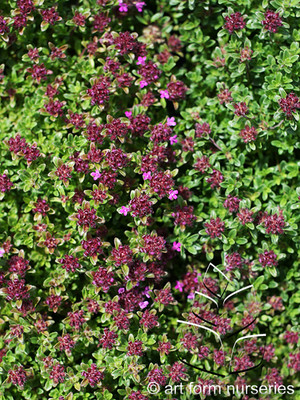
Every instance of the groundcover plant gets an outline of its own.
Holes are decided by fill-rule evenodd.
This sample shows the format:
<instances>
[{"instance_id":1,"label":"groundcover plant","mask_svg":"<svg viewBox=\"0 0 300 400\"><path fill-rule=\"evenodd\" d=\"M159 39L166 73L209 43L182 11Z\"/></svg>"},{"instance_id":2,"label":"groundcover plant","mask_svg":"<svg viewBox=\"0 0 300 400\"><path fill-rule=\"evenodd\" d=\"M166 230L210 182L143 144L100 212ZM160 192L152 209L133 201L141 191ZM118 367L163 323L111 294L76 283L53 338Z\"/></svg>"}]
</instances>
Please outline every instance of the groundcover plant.
<instances>
[{"instance_id":1,"label":"groundcover plant","mask_svg":"<svg viewBox=\"0 0 300 400\"><path fill-rule=\"evenodd\" d=\"M9 0L0 2L0 158L0 400L128 399L132 400L209 398L258 399L297 399L300 367L299 336L299 219L300 194L299 179L299 72L300 6L298 0L123 0L81 0L75 1ZM222 390L217 396L209 391L210 385L218 385ZM233 393L225 390L230 383L240 389Z\"/></svg>"}]
</instances>

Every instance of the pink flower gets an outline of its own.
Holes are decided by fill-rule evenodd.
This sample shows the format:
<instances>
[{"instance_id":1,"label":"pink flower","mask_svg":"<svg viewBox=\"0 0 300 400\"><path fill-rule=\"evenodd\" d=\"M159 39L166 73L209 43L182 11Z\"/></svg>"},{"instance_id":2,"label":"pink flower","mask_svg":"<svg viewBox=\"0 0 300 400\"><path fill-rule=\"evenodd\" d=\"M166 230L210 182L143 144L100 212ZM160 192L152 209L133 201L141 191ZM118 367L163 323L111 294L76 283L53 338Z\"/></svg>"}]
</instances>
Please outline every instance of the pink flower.
<instances>
[{"instance_id":1,"label":"pink flower","mask_svg":"<svg viewBox=\"0 0 300 400\"><path fill-rule=\"evenodd\" d=\"M95 170L97 171L91 173L91 177L92 176L94 180L96 180L100 178L101 174L99 170Z\"/></svg>"},{"instance_id":2,"label":"pink flower","mask_svg":"<svg viewBox=\"0 0 300 400\"><path fill-rule=\"evenodd\" d=\"M169 197L167 197L171 200L177 199L178 190L171 190L169 193Z\"/></svg>"},{"instance_id":3,"label":"pink flower","mask_svg":"<svg viewBox=\"0 0 300 400\"><path fill-rule=\"evenodd\" d=\"M173 244L172 249L176 251L180 252L181 248L181 243L179 242L175 242L177 241L173 242ZM179 283L178 281L177 283Z\"/></svg>"},{"instance_id":4,"label":"pink flower","mask_svg":"<svg viewBox=\"0 0 300 400\"><path fill-rule=\"evenodd\" d=\"M143 301L145 302L140 302L139 305L140 308L142 309L146 308L149 303L148 301Z\"/></svg>"},{"instance_id":5,"label":"pink flower","mask_svg":"<svg viewBox=\"0 0 300 400\"><path fill-rule=\"evenodd\" d=\"M145 65L146 60L146 56L143 57L139 56L138 58L137 65Z\"/></svg>"},{"instance_id":6,"label":"pink flower","mask_svg":"<svg viewBox=\"0 0 300 400\"><path fill-rule=\"evenodd\" d=\"M184 286L182 282L178 281L177 280L175 287L175 289L177 289L181 292L183 292L183 288ZM176 243L175 241L174 243ZM173 245L174 247L174 244Z\"/></svg>"},{"instance_id":7,"label":"pink flower","mask_svg":"<svg viewBox=\"0 0 300 400\"><path fill-rule=\"evenodd\" d=\"M130 210L128 207L122 206L119 211L119 213L124 215L125 216L127 215Z\"/></svg>"},{"instance_id":8,"label":"pink flower","mask_svg":"<svg viewBox=\"0 0 300 400\"><path fill-rule=\"evenodd\" d=\"M145 80L141 80L143 81L140 81L140 88L143 88L147 86L148 84Z\"/></svg>"},{"instance_id":9,"label":"pink flower","mask_svg":"<svg viewBox=\"0 0 300 400\"><path fill-rule=\"evenodd\" d=\"M119 11L122 12L126 12L128 11L128 7L127 4L123 3L119 3Z\"/></svg>"},{"instance_id":10,"label":"pink flower","mask_svg":"<svg viewBox=\"0 0 300 400\"><path fill-rule=\"evenodd\" d=\"M147 4L144 2L137 2L135 5L137 9L138 12L142 12L143 11L143 7Z\"/></svg>"},{"instance_id":11,"label":"pink flower","mask_svg":"<svg viewBox=\"0 0 300 400\"><path fill-rule=\"evenodd\" d=\"M163 98L169 99L170 96L168 90L161 90L160 93L160 97Z\"/></svg>"},{"instance_id":12,"label":"pink flower","mask_svg":"<svg viewBox=\"0 0 300 400\"><path fill-rule=\"evenodd\" d=\"M118 292L120 294L125 292L125 287L124 289L123 287L119 289Z\"/></svg>"},{"instance_id":13,"label":"pink flower","mask_svg":"<svg viewBox=\"0 0 300 400\"><path fill-rule=\"evenodd\" d=\"M177 135L172 135L174 136L171 136L169 140L170 140L170 144L172 145L178 142Z\"/></svg>"},{"instance_id":14,"label":"pink flower","mask_svg":"<svg viewBox=\"0 0 300 400\"><path fill-rule=\"evenodd\" d=\"M4 253L5 255L5 250L2 248L0 248L0 257L3 257Z\"/></svg>"},{"instance_id":15,"label":"pink flower","mask_svg":"<svg viewBox=\"0 0 300 400\"><path fill-rule=\"evenodd\" d=\"M167 121L167 125L170 126L176 126L176 124L175 117L171 117L169 118L168 116Z\"/></svg>"},{"instance_id":16,"label":"pink flower","mask_svg":"<svg viewBox=\"0 0 300 400\"><path fill-rule=\"evenodd\" d=\"M126 117L129 118L132 116L132 112L130 111L126 111L125 114Z\"/></svg>"},{"instance_id":17,"label":"pink flower","mask_svg":"<svg viewBox=\"0 0 300 400\"><path fill-rule=\"evenodd\" d=\"M194 299L195 295L192 291L187 297L189 299Z\"/></svg>"},{"instance_id":18,"label":"pink flower","mask_svg":"<svg viewBox=\"0 0 300 400\"><path fill-rule=\"evenodd\" d=\"M144 173L143 174L143 179L146 180L150 180L151 178L151 172L146 172Z\"/></svg>"}]
</instances>

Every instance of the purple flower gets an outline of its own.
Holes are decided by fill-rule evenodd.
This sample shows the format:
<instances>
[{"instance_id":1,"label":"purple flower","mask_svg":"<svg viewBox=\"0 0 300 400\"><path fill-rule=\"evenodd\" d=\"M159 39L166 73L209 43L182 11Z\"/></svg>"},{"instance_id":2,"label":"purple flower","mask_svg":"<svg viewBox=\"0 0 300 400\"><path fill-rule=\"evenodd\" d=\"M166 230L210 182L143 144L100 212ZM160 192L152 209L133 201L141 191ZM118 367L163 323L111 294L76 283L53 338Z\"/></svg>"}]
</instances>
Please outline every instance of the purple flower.
<instances>
[{"instance_id":1,"label":"purple flower","mask_svg":"<svg viewBox=\"0 0 300 400\"><path fill-rule=\"evenodd\" d=\"M143 11L143 7L147 4L144 2L137 2L135 5L137 9L138 12L142 12Z\"/></svg>"},{"instance_id":2,"label":"purple flower","mask_svg":"<svg viewBox=\"0 0 300 400\"><path fill-rule=\"evenodd\" d=\"M145 80L141 80L143 81L140 81L140 88L143 88L147 86L148 84Z\"/></svg>"},{"instance_id":3,"label":"purple flower","mask_svg":"<svg viewBox=\"0 0 300 400\"><path fill-rule=\"evenodd\" d=\"M177 241L173 242L173 244L172 249L176 251L180 252L181 248L181 243L179 242L175 242Z\"/></svg>"},{"instance_id":4,"label":"purple flower","mask_svg":"<svg viewBox=\"0 0 300 400\"><path fill-rule=\"evenodd\" d=\"M0 248L0 257L3 257L4 253L5 255L5 250L2 248Z\"/></svg>"},{"instance_id":5,"label":"purple flower","mask_svg":"<svg viewBox=\"0 0 300 400\"><path fill-rule=\"evenodd\" d=\"M170 140L170 144L172 145L178 142L177 135L172 135L174 136L171 136L169 140Z\"/></svg>"},{"instance_id":6,"label":"purple flower","mask_svg":"<svg viewBox=\"0 0 300 400\"><path fill-rule=\"evenodd\" d=\"M169 99L170 96L168 90L161 90L160 93L160 97L163 98Z\"/></svg>"},{"instance_id":7,"label":"purple flower","mask_svg":"<svg viewBox=\"0 0 300 400\"><path fill-rule=\"evenodd\" d=\"M95 181L96 180L99 179L101 176L101 174L99 170L95 170L97 171L91 173L91 175Z\"/></svg>"},{"instance_id":8,"label":"purple flower","mask_svg":"<svg viewBox=\"0 0 300 400\"><path fill-rule=\"evenodd\" d=\"M140 302L139 305L140 308L142 309L146 308L149 303L148 301L143 301L145 302Z\"/></svg>"},{"instance_id":9,"label":"purple flower","mask_svg":"<svg viewBox=\"0 0 300 400\"><path fill-rule=\"evenodd\" d=\"M171 200L177 199L178 195L177 197L178 193L178 190L171 190L169 193L169 197L167 197Z\"/></svg>"},{"instance_id":10,"label":"purple flower","mask_svg":"<svg viewBox=\"0 0 300 400\"><path fill-rule=\"evenodd\" d=\"M143 174L143 179L146 180L150 180L151 178L151 172L146 172L144 173Z\"/></svg>"},{"instance_id":11,"label":"purple flower","mask_svg":"<svg viewBox=\"0 0 300 400\"><path fill-rule=\"evenodd\" d=\"M178 281L177 280L175 287L176 290L177 288L180 292L184 292L183 291L184 286L182 282ZM174 243L176 243L175 241Z\"/></svg>"},{"instance_id":12,"label":"purple flower","mask_svg":"<svg viewBox=\"0 0 300 400\"><path fill-rule=\"evenodd\" d=\"M122 206L118 212L121 214L124 214L122 215L126 216L130 210L130 208L123 206Z\"/></svg>"},{"instance_id":13,"label":"purple flower","mask_svg":"<svg viewBox=\"0 0 300 400\"><path fill-rule=\"evenodd\" d=\"M143 57L139 56L138 58L137 65L145 65L146 60L146 56Z\"/></svg>"},{"instance_id":14,"label":"purple flower","mask_svg":"<svg viewBox=\"0 0 300 400\"><path fill-rule=\"evenodd\" d=\"M153 292L152 291L149 287L150 286L146 286L143 292L141 293L144 295L148 298L150 298L151 297L149 293L149 292Z\"/></svg>"},{"instance_id":15,"label":"purple flower","mask_svg":"<svg viewBox=\"0 0 300 400\"><path fill-rule=\"evenodd\" d=\"M125 114L126 117L128 118L132 117L132 111L126 111Z\"/></svg>"},{"instance_id":16,"label":"purple flower","mask_svg":"<svg viewBox=\"0 0 300 400\"><path fill-rule=\"evenodd\" d=\"M176 124L175 117L168 117L167 120L167 125L170 126L176 126Z\"/></svg>"},{"instance_id":17,"label":"purple flower","mask_svg":"<svg viewBox=\"0 0 300 400\"><path fill-rule=\"evenodd\" d=\"M126 12L128 11L128 7L127 4L121 2L120 4L119 2L119 11L122 12Z\"/></svg>"}]
</instances>

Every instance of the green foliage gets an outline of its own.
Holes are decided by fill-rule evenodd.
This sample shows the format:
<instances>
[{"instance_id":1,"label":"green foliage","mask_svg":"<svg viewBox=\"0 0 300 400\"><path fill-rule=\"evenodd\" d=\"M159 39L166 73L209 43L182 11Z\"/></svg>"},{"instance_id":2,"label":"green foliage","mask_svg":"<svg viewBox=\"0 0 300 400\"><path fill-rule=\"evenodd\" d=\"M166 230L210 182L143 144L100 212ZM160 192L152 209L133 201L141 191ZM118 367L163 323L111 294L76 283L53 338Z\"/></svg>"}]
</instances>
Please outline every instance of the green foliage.
<instances>
[{"instance_id":1,"label":"green foliage","mask_svg":"<svg viewBox=\"0 0 300 400\"><path fill-rule=\"evenodd\" d=\"M267 334L267 343L274 346L275 352L263 366L260 382L269 384L266 378L274 367L287 385L299 386L295 357L299 354L296 342L288 342L286 332L299 332L300 272L299 216L300 200L298 148L299 144L299 2L294 0L258 1L203 0L149 0L140 13L134 1L128 1L128 12L119 13L119 1L80 0L77 5L61 0L55 6L60 18L52 24L41 13L54 5L38 0L26 14L22 10L25 1L3 3L0 15L0 119L0 200L0 309L0 399L66 400L125 399L139 390L146 398L166 399L163 389L157 396L147 393L150 371L160 368L168 383L172 383L172 369L186 350L183 345L186 333L197 334L202 346L207 343L195 328L181 327L177 321L192 312L203 312L192 293L203 289L203 279L208 263L213 262L240 288L248 279L255 289L249 308L241 305L232 321L238 325L240 316L249 317L251 305L256 304L261 314L256 329ZM213 377L188 366L182 381L195 382ZM224 24L237 11L244 18L245 27L231 31ZM282 21L272 33L264 23L268 9L279 14L273 18ZM93 365L105 376L93 384L82 374ZM191 350L193 363L210 369L211 354L201 365L199 346ZM26 373L23 386L12 381L12 371L21 366ZM129 342L141 342L142 355L128 355ZM64 365L65 376L59 382L53 378L53 367L58 364ZM61 348L59 338L67 335L76 343L71 349ZM14 20L20 13L26 16L27 25L18 29ZM110 347L104 345L106 330L116 335ZM254 372L243 376L248 384L257 384L258 379ZM121 64L115 72L108 67L107 57ZM74 22L75 11L85 18L81 27ZM73 256L72 267L63 263L65 256ZM103 24L103 28L96 28L97 14ZM47 206L42 213L39 199L43 199ZM12 333L16 325L23 328L20 334ZM94 122L99 128L96 133L89 129ZM123 42L121 32L131 33ZM107 302L113 302L115 309L110 311ZM150 120L134 123L141 116ZM87 248L91 239L96 250ZM182 393L180 399L189 399L189 394ZM166 342L170 345L167 351L161 350ZM111 127L117 120L119 125L115 131ZM22 286L12 289L15 280ZM143 62L150 69L143 73ZM38 58L31 56L37 48ZM282 398L272 393L271 399ZM149 92L155 97L149 102Z\"/></svg>"}]
</instances>

